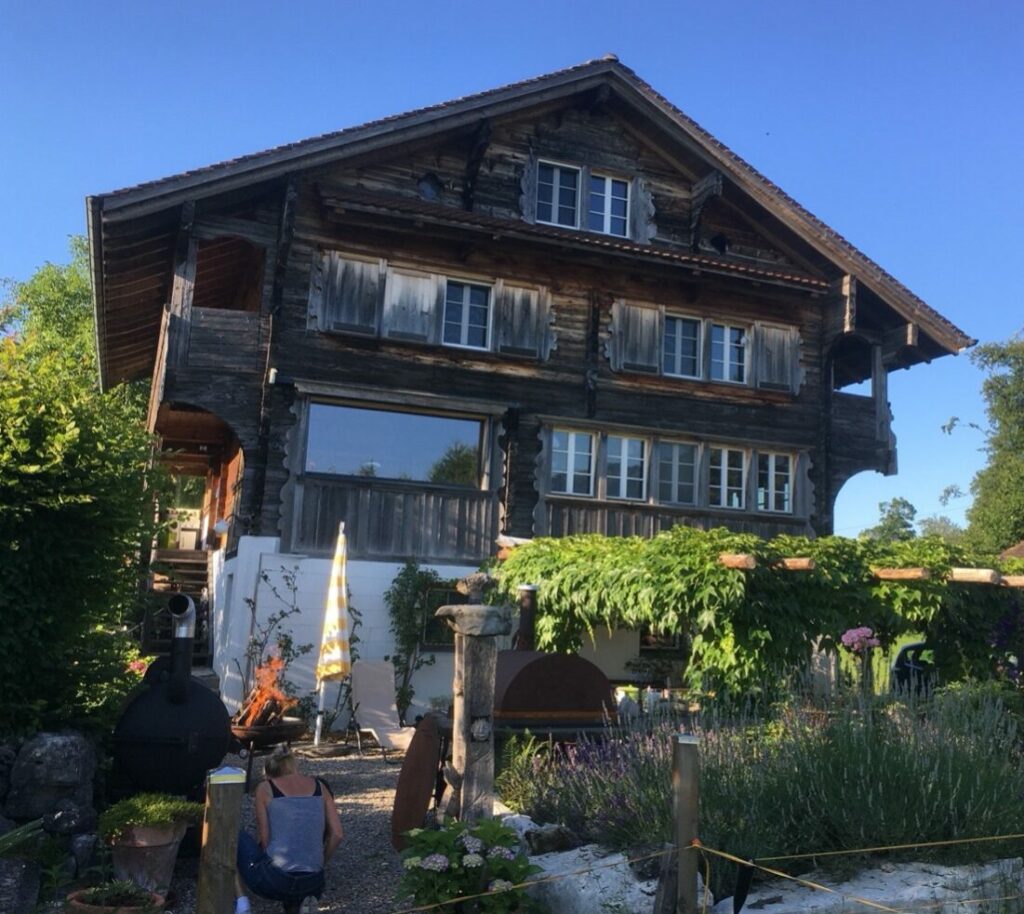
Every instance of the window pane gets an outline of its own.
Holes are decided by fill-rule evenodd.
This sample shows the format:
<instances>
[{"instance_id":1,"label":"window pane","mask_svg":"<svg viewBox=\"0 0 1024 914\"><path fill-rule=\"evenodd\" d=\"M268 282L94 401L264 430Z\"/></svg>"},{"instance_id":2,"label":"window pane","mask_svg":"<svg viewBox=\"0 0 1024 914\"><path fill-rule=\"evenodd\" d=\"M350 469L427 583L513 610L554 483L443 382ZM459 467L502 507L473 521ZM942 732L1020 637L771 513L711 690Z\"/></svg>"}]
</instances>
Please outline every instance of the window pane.
<instances>
[{"instance_id":1,"label":"window pane","mask_svg":"<svg viewBox=\"0 0 1024 914\"><path fill-rule=\"evenodd\" d=\"M471 486L479 486L481 421L314 403L310 405L305 469L309 472L423 481Z\"/></svg>"},{"instance_id":2,"label":"window pane","mask_svg":"<svg viewBox=\"0 0 1024 914\"><path fill-rule=\"evenodd\" d=\"M710 377L715 380L725 380L725 328L720 325L712 325L711 332L711 354Z\"/></svg>"}]
</instances>

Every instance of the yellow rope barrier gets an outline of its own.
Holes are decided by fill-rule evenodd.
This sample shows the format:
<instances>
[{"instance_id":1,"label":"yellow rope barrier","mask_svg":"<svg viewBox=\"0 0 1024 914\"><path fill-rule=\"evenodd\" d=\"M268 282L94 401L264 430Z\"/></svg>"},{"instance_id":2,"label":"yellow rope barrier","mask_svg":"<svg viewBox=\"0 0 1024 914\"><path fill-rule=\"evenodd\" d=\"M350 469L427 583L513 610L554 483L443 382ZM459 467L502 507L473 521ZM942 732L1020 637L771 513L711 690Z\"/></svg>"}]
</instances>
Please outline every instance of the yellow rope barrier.
<instances>
[{"instance_id":1,"label":"yellow rope barrier","mask_svg":"<svg viewBox=\"0 0 1024 914\"><path fill-rule=\"evenodd\" d=\"M796 877L779 870L761 865L754 861L746 860L726 852L710 848L700 845L705 852L741 865L753 867L771 875L788 880L812 889L836 895L862 905L893 914L905 914L899 910L874 901L853 895L848 895L818 883Z\"/></svg>"},{"instance_id":2,"label":"yellow rope barrier","mask_svg":"<svg viewBox=\"0 0 1024 914\"><path fill-rule=\"evenodd\" d=\"M1024 839L1024 833L957 839L951 839L929 842L920 842L904 844L861 848L777 856L758 857L757 861L772 862L858 854L877 853L888 851L948 846L971 843L984 843Z\"/></svg>"}]
</instances>

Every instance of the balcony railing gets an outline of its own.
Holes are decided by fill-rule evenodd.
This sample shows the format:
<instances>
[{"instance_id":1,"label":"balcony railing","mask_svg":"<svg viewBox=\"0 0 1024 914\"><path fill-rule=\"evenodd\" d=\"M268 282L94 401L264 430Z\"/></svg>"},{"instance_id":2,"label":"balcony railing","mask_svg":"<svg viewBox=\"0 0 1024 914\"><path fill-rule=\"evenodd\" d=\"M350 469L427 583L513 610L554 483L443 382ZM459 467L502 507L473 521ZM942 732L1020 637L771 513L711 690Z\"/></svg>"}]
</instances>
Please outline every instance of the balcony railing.
<instances>
[{"instance_id":1,"label":"balcony railing","mask_svg":"<svg viewBox=\"0 0 1024 914\"><path fill-rule=\"evenodd\" d=\"M479 562L493 553L498 529L498 498L491 492L402 481L381 480L370 477L330 477L309 475L302 480L297 494L295 526L292 547L294 551L330 553L335 545L339 521L345 521L349 555L356 558L401 559L409 557L425 560Z\"/></svg>"},{"instance_id":2,"label":"balcony railing","mask_svg":"<svg viewBox=\"0 0 1024 914\"><path fill-rule=\"evenodd\" d=\"M256 313L208 308L193 308L188 334L187 365L191 368L203 368L232 372L258 372L263 370L263 360L261 356L262 342L265 337L267 319Z\"/></svg>"}]
</instances>

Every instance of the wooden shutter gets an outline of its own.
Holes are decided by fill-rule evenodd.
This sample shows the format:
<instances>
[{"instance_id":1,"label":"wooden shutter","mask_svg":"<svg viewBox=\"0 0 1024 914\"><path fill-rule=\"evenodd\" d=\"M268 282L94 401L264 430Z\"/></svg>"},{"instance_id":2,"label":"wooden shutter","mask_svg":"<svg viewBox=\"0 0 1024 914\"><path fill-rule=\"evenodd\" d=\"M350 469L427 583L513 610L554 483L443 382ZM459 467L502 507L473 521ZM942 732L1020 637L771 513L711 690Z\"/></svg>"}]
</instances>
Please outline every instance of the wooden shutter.
<instances>
[{"instance_id":1,"label":"wooden shutter","mask_svg":"<svg viewBox=\"0 0 1024 914\"><path fill-rule=\"evenodd\" d=\"M382 333L389 338L436 344L439 340L439 328L443 309L444 281L434 274L420 273L390 268L387 273L383 312Z\"/></svg>"},{"instance_id":2,"label":"wooden shutter","mask_svg":"<svg viewBox=\"0 0 1024 914\"><path fill-rule=\"evenodd\" d=\"M494 287L495 308L494 325L497 351L505 354L546 359L549 349L549 296L546 289L533 289L514 286L500 281Z\"/></svg>"},{"instance_id":3,"label":"wooden shutter","mask_svg":"<svg viewBox=\"0 0 1024 914\"><path fill-rule=\"evenodd\" d=\"M660 358L662 314L659 308L635 306L618 301L613 304L612 317L612 335L609 352L612 369L618 371L636 371L654 373L659 372Z\"/></svg>"},{"instance_id":4,"label":"wooden shutter","mask_svg":"<svg viewBox=\"0 0 1024 914\"><path fill-rule=\"evenodd\" d=\"M326 252L322 255L320 272L322 285L320 313L320 325L323 330L372 335L377 334L384 285L382 263L378 261L364 261L348 259L335 252Z\"/></svg>"},{"instance_id":5,"label":"wooden shutter","mask_svg":"<svg viewBox=\"0 0 1024 914\"><path fill-rule=\"evenodd\" d=\"M758 323L754 327L754 350L756 381L757 387L797 391L799 387L799 337L795 328L771 326Z\"/></svg>"}]
</instances>

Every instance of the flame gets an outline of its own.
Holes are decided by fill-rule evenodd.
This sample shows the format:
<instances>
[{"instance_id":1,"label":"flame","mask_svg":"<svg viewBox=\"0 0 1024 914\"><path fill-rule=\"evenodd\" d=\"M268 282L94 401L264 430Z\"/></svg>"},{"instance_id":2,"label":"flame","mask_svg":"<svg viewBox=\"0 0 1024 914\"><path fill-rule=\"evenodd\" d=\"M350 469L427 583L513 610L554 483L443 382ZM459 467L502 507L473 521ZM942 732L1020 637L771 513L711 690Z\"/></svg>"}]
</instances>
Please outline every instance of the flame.
<instances>
[{"instance_id":1,"label":"flame","mask_svg":"<svg viewBox=\"0 0 1024 914\"><path fill-rule=\"evenodd\" d=\"M284 671L285 663L281 657L272 656L263 664L256 668L254 673L255 683L245 710L238 720L239 726L247 726L259 719L261 713L266 705L275 701L279 709L277 716L282 716L287 709L297 704L297 699L288 696L280 687L280 679Z\"/></svg>"}]
</instances>

